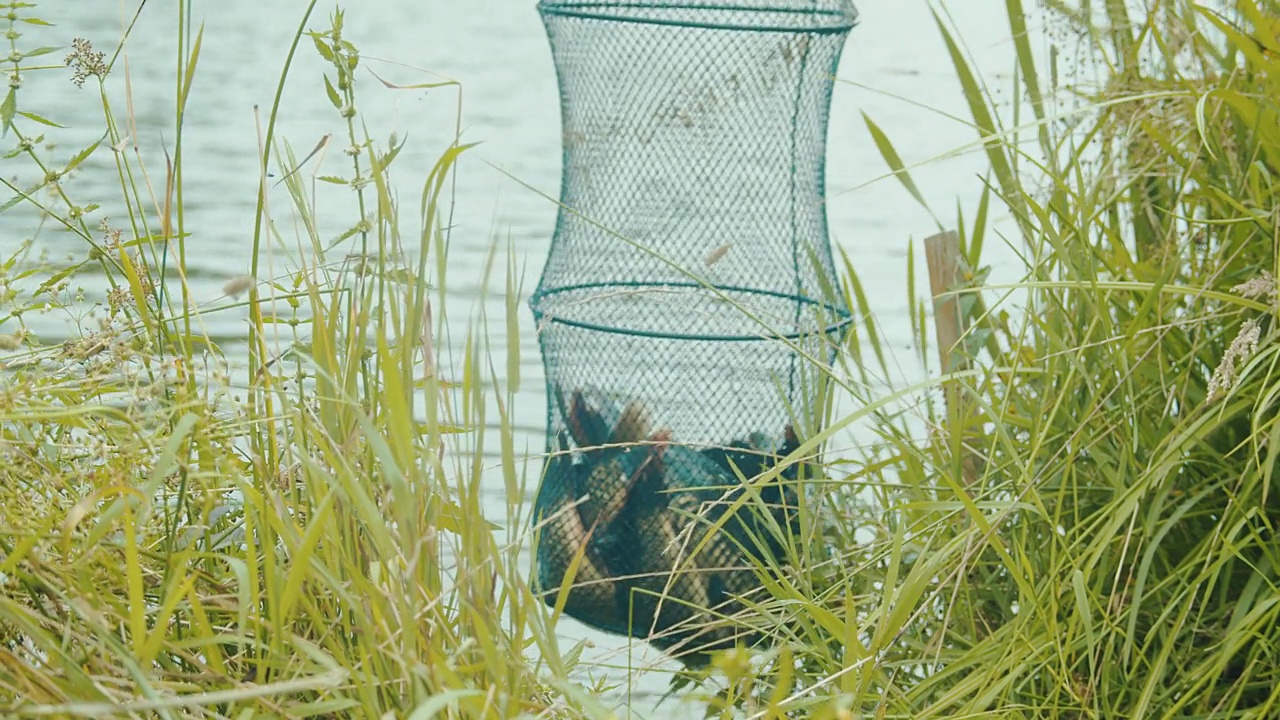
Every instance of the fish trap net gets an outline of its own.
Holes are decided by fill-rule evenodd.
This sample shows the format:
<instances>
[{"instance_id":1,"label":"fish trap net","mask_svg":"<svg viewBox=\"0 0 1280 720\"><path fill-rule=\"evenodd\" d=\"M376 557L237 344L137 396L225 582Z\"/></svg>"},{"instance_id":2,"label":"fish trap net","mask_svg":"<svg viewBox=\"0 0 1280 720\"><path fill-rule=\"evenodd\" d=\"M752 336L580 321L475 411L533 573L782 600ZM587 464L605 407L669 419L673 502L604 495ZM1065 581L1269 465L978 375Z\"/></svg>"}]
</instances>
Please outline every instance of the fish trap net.
<instances>
[{"instance_id":1,"label":"fish trap net","mask_svg":"<svg viewBox=\"0 0 1280 720\"><path fill-rule=\"evenodd\" d=\"M848 0L745 0L738 3L544 0L539 7L549 37L561 91L563 162L560 211L551 249L532 303L547 379L547 460L535 505L537 583L550 603L562 597L567 614L598 628L644 638L681 653L716 648L753 637L747 623L707 622L739 613L745 596L760 588L757 572L778 562L802 501L803 464L791 460L821 416L827 373L848 321L829 242L824 197L824 158L832 81L845 38L857 18Z\"/></svg>"}]
</instances>

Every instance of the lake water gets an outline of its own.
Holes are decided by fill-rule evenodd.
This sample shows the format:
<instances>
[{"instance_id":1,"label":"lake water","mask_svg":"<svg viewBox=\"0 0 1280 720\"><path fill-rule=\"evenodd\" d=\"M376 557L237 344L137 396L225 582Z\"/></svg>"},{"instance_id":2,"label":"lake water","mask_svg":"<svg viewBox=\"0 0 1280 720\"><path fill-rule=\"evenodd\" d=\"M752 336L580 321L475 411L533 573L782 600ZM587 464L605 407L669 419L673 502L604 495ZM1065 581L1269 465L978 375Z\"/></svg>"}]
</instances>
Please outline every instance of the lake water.
<instances>
[{"instance_id":1,"label":"lake water","mask_svg":"<svg viewBox=\"0 0 1280 720\"><path fill-rule=\"evenodd\" d=\"M459 168L450 264L450 315L459 328L479 310L484 259L493 242L512 243L528 290L535 285L554 226L558 188L561 156L557 85L548 46L533 0L362 0L348 3L344 35L362 49L363 65L394 84L409 85L449 78L462 82L462 140L483 144L466 154ZM924 377L912 346L906 289L908 245L916 243L918 290L928 289L920 240L938 230L934 221L887 172L859 113L869 114L893 139L919 187L944 224L954 224L957 203L973 218L985 167L947 51L924 0L860 4L861 21L846 46L833 99L828 168L831 239L850 252L878 314L878 321L904 381ZM206 30L186 123L184 141L189 276L196 300L214 303L228 280L249 272L257 182L258 144L254 105L268 113L284 56L306 3L300 0L193 2ZM394 176L407 214L412 215L425 174L453 137L458 95L454 89L390 90L361 73L361 118L377 137L409 137ZM163 176L163 148L172 149L177 3L150 2L133 32L128 55L136 129L131 131L156 176ZM279 132L302 158L326 134L345 137L344 125L326 98L321 78L328 65L304 41L285 92ZM68 70L31 77L21 96L24 106L68 126L56 155L64 160L95 139L102 109L95 89L71 87ZM1008 99L1014 53L1002 2L954 2L960 33L998 98ZM74 36L86 37L102 50L112 48L135 2L43 2L39 11L56 29L27 28L27 46L66 44ZM523 382L515 412L523 448L541 451L544 404L540 359L528 310L523 311ZM593 633L566 619L560 628L567 639L592 638L591 657L613 665L670 668L655 652L618 638ZM109 200L118 191L109 152L97 155L66 187L74 198L104 202L103 214L120 216ZM203 324L232 360L245 357L245 314L223 313L206 317ZM359 219L348 189L326 189L321 235L333 237ZM663 672L610 675L630 689L637 708L649 705L667 683ZM59 317L32 319L43 343L58 343L70 336L72 324ZM45 247L82 259L86 248L68 233L45 232ZM318 174L350 175L350 165L335 140ZM273 210L282 227L292 227L282 185L273 189ZM122 72L109 84L118 112L125 110ZM325 30L331 5L324 2L308 26ZM0 239L0 253L21 238L12 223ZM504 514L500 483L491 489L495 518ZM1014 236L1011 220L997 215L992 230ZM500 319L503 307L495 303L488 314ZM283 270L283 257L262 266ZM997 235L987 242L1001 258ZM494 352L503 353L502 338L494 338ZM679 712L672 701L659 714ZM1037 29L1032 42L1045 43Z\"/></svg>"}]
</instances>

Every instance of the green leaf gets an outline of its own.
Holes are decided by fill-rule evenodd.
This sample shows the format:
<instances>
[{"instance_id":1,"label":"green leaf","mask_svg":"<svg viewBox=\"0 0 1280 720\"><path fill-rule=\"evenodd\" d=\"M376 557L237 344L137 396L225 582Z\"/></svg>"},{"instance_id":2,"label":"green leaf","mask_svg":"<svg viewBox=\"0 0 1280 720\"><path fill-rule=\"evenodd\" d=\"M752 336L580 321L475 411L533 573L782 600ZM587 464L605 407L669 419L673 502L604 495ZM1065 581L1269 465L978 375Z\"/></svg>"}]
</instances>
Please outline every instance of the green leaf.
<instances>
[{"instance_id":1,"label":"green leaf","mask_svg":"<svg viewBox=\"0 0 1280 720\"><path fill-rule=\"evenodd\" d=\"M997 126L990 111L982 88L951 33L935 11L934 17L949 52L977 130L983 142L986 153L1014 216L1022 222L1026 215L1022 201L1022 188L997 133Z\"/></svg>"},{"instance_id":2,"label":"green leaf","mask_svg":"<svg viewBox=\"0 0 1280 720\"><path fill-rule=\"evenodd\" d=\"M66 127L37 114L24 111L18 111L17 114L35 122L48 126L58 128L64 128Z\"/></svg>"},{"instance_id":3,"label":"green leaf","mask_svg":"<svg viewBox=\"0 0 1280 720\"><path fill-rule=\"evenodd\" d=\"M100 139L71 158L71 159L61 172L65 175L77 167L93 153L98 148L103 139Z\"/></svg>"},{"instance_id":4,"label":"green leaf","mask_svg":"<svg viewBox=\"0 0 1280 720\"><path fill-rule=\"evenodd\" d=\"M82 262L65 268L55 273L48 279L41 284L33 294L34 296L38 296L42 294L79 270L85 263Z\"/></svg>"},{"instance_id":5,"label":"green leaf","mask_svg":"<svg viewBox=\"0 0 1280 720\"><path fill-rule=\"evenodd\" d=\"M893 145L885 133L864 111L863 114L864 121L882 157L898 179L917 202L928 211L929 207L918 189Z\"/></svg>"},{"instance_id":6,"label":"green leaf","mask_svg":"<svg viewBox=\"0 0 1280 720\"><path fill-rule=\"evenodd\" d=\"M312 34L312 38L319 54L326 60L330 62L334 62L334 56L333 52L320 36Z\"/></svg>"},{"instance_id":7,"label":"green leaf","mask_svg":"<svg viewBox=\"0 0 1280 720\"><path fill-rule=\"evenodd\" d=\"M1050 139L1042 93L1039 84L1037 71L1028 36L1026 17L1021 0L1006 0L1006 13L1010 22L1011 36L1013 40L1023 84L1037 120L1038 137L1042 148L1048 157L1053 158L1053 148Z\"/></svg>"},{"instance_id":8,"label":"green leaf","mask_svg":"<svg viewBox=\"0 0 1280 720\"><path fill-rule=\"evenodd\" d=\"M38 183L24 190L17 187L6 181L0 180L11 190L14 192L14 196L2 204L0 204L0 214L24 201L29 201L40 207L40 203L31 196L36 192L43 186L43 183Z\"/></svg>"},{"instance_id":9,"label":"green leaf","mask_svg":"<svg viewBox=\"0 0 1280 720\"><path fill-rule=\"evenodd\" d=\"M341 96L331 82L327 75L324 76L324 81L326 92L330 101L336 109L342 109L343 103Z\"/></svg>"},{"instance_id":10,"label":"green leaf","mask_svg":"<svg viewBox=\"0 0 1280 720\"><path fill-rule=\"evenodd\" d=\"M191 87L193 82L202 44L204 25L202 23L199 29L184 72L182 82L182 86L180 94L179 107L185 110Z\"/></svg>"},{"instance_id":11,"label":"green leaf","mask_svg":"<svg viewBox=\"0 0 1280 720\"><path fill-rule=\"evenodd\" d=\"M16 112L16 88L10 87L9 91L3 103L0 103L0 136L7 135L7 131L11 127L14 116Z\"/></svg>"},{"instance_id":12,"label":"green leaf","mask_svg":"<svg viewBox=\"0 0 1280 720\"><path fill-rule=\"evenodd\" d=\"M975 266L980 264L985 236L991 193L991 186L989 182L984 182L982 194L980 198L978 210L970 233L967 259L970 266Z\"/></svg>"},{"instance_id":13,"label":"green leaf","mask_svg":"<svg viewBox=\"0 0 1280 720\"><path fill-rule=\"evenodd\" d=\"M30 58L37 57L60 51L64 48L53 46L44 46L29 51L25 51L22 53L24 58Z\"/></svg>"}]
</instances>

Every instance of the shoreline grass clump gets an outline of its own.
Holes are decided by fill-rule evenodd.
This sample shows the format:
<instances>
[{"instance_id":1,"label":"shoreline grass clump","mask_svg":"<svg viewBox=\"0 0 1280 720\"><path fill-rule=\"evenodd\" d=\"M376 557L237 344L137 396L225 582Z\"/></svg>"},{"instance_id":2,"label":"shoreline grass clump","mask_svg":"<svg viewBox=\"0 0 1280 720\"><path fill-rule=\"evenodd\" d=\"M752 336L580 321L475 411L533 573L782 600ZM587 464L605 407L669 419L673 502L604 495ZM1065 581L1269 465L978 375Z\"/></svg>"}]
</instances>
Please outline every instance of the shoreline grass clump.
<instances>
[{"instance_id":1,"label":"shoreline grass clump","mask_svg":"<svg viewBox=\"0 0 1280 720\"><path fill-rule=\"evenodd\" d=\"M119 93L131 36L112 49L66 38L70 47L24 51L29 35L51 38L50 4L7 2L14 53L4 62L12 81L0 111L9 153L2 163L10 196L3 211L73 234L84 243L79 261L40 256L41 232L1 261L0 490L5 521L0 539L0 711L7 716L249 717L502 717L579 714L594 695L568 680L575 658L561 649L522 576L518 511L505 541L480 510L481 453L486 441L502 454L501 478L516 504L525 484L510 434L485 438L486 413L494 397L505 429L519 376L497 376L480 326L469 329L457 358L442 349L449 179L466 147L454 140L423 181L412 211L404 211L387 175L404 143L375 141L356 105L357 93L395 89L373 84L337 10L325 29L310 3L285 58L280 88L300 53L313 52L328 65L312 86L329 97L344 133L346 173L310 182L275 124L289 109L279 90L257 141L262 160L252 267L213 307L197 305L186 278L186 248L205 231L186 220L183 207L203 190L183 185L183 120L205 37L186 6L133 8L136 12L171 12L179 33L173 119L163 167L144 163ZM65 83L68 92L98 92L100 117L46 117L23 101L31 83ZM248 314L248 365L225 354L201 329L217 313ZM26 320L55 312L90 320L77 339L49 348ZM118 174L118 196L81 199L73 174L91 158ZM323 234L319 208L338 193L355 195L359 213L337 238ZM64 125L102 127L102 138L64 163L49 148ZM518 367L518 317L499 319L512 333L506 367ZM84 311L82 282L104 285L105 300ZM519 286L511 282L505 307L515 308ZM121 220L103 218L102 207L122 208Z\"/></svg>"},{"instance_id":2,"label":"shoreline grass clump","mask_svg":"<svg viewBox=\"0 0 1280 720\"><path fill-rule=\"evenodd\" d=\"M941 297L957 301L968 329L955 351L966 360L927 388L901 388L923 411L873 413L870 425L881 439L847 481L879 500L868 512L845 500L846 518L876 536L871 542L845 541L844 589L805 611L820 620L826 643L799 642L812 704L828 717L861 713L883 717L1274 717L1280 706L1280 603L1276 468L1277 247L1280 223L1280 49L1277 6L1268 0L1244 0L1225 9L1168 0L1131 15L1124 4L1052 4L1044 16L1082 45L1102 81L1088 87L1037 68L1021 3L1008 4L1021 103L1010 126L942 15L937 23L953 60L990 168L989 184L972 225L960 220L964 280ZM999 238L1026 262L1020 282L991 284L983 253L992 243L991 204L1009 214L1011 231ZM919 199L907 169L882 131L881 148L893 173ZM916 338L926 360L930 336L919 323ZM859 337L878 351L871 322Z\"/></svg>"}]
</instances>

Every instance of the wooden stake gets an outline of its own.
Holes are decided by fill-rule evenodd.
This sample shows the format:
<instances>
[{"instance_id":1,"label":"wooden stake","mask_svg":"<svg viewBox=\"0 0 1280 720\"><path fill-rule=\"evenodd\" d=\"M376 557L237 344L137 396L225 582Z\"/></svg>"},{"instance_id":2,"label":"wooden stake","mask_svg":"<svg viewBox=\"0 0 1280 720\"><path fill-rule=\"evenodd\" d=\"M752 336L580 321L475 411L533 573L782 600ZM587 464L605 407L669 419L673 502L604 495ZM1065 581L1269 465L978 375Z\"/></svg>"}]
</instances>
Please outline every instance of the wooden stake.
<instances>
[{"instance_id":1,"label":"wooden stake","mask_svg":"<svg viewBox=\"0 0 1280 720\"><path fill-rule=\"evenodd\" d=\"M961 272L959 235L954 231L947 231L925 239L924 244L934 306L935 331L941 368L943 375L968 369L968 359L960 349L960 344L966 330L966 320L962 317L957 295L942 297L949 291L961 285L964 279ZM944 395L947 411L946 426L956 449L962 453L961 470L966 486L975 483L977 473L973 459L963 452L963 421L967 414L963 395L957 381L947 381L944 386Z\"/></svg>"},{"instance_id":2,"label":"wooden stake","mask_svg":"<svg viewBox=\"0 0 1280 720\"><path fill-rule=\"evenodd\" d=\"M947 231L925 239L924 244L930 279L931 294L934 300L934 312L936 336L941 367L943 374L962 369L967 365L966 359L956 350L965 329L956 296L951 296L938 300L941 296L961 284L959 237L955 231Z\"/></svg>"}]
</instances>

